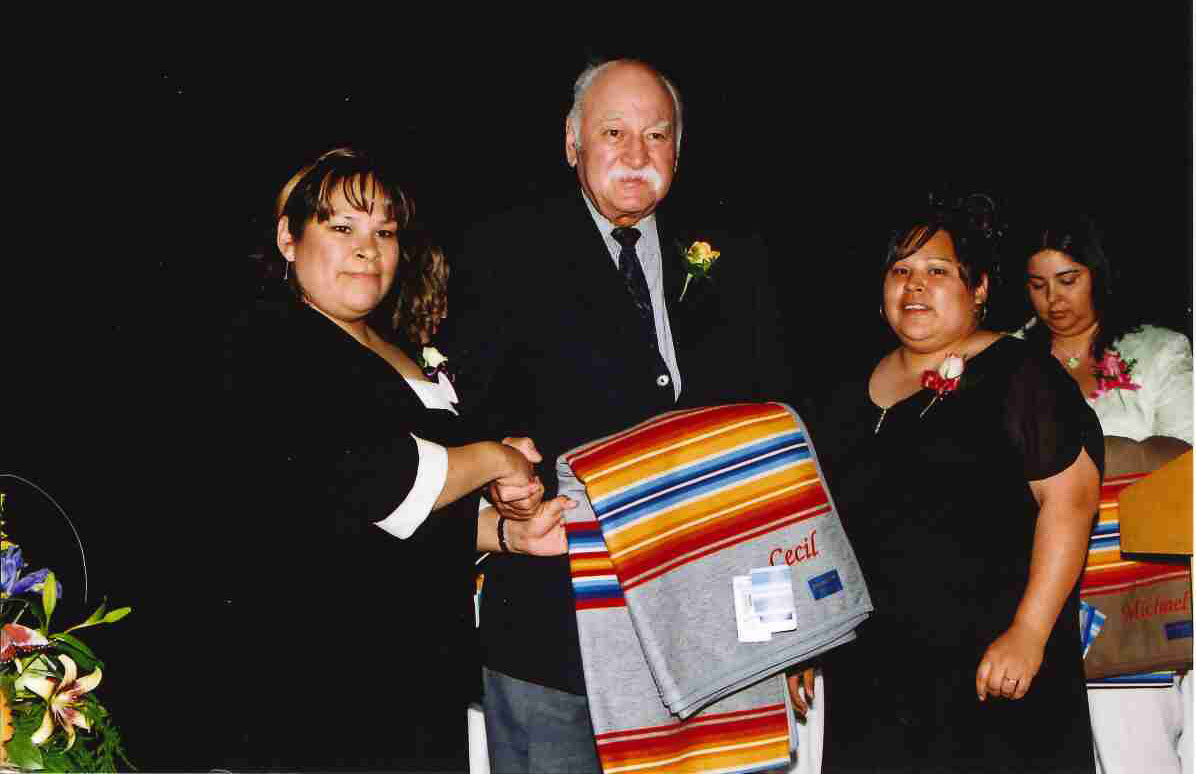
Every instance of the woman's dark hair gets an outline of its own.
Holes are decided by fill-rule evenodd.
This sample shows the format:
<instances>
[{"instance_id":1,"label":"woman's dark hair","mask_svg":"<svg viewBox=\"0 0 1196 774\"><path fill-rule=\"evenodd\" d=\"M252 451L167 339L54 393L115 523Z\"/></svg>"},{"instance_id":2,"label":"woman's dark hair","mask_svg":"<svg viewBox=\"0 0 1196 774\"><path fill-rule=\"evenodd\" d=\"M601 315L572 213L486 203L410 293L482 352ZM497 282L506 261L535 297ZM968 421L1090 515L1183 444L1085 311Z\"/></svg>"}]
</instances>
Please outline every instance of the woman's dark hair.
<instances>
[{"instance_id":1,"label":"woman's dark hair","mask_svg":"<svg viewBox=\"0 0 1196 774\"><path fill-rule=\"evenodd\" d=\"M430 339L433 328L447 314L447 296L449 276L449 266L443 252L435 245L425 244L420 247L413 246L412 252L417 258L400 262L398 276L399 292L392 318L393 329L400 332L414 345L420 346L426 338Z\"/></svg>"},{"instance_id":2,"label":"woman's dark hair","mask_svg":"<svg viewBox=\"0 0 1196 774\"><path fill-rule=\"evenodd\" d=\"M893 264L917 252L938 232L944 231L950 235L961 270L963 280L968 289L975 289L986 275L989 279L989 291L990 297L999 278L999 264L998 243L1004 231L997 224L995 201L986 194L977 193L966 196L942 196L930 193L926 204L907 216L890 233L882 270L882 281Z\"/></svg>"},{"instance_id":3,"label":"woman's dark hair","mask_svg":"<svg viewBox=\"0 0 1196 774\"><path fill-rule=\"evenodd\" d=\"M346 146L328 150L293 174L276 196L269 236L270 245L260 256L268 266L278 266L279 254L273 243L278 222L285 215L291 235L297 241L301 240L309 221L325 222L332 216L331 199L338 189L351 206L363 212L371 212L376 202L385 202L387 217L396 220L400 233L408 227L413 217L413 205L386 168L355 148ZM287 282L298 297L304 297L295 271L271 271L288 277ZM410 260L413 256L403 246L406 240L400 238L400 264Z\"/></svg>"},{"instance_id":4,"label":"woman's dark hair","mask_svg":"<svg viewBox=\"0 0 1196 774\"><path fill-rule=\"evenodd\" d=\"M1064 212L1040 216L1032 227L1023 265L1023 279L1027 279L1025 268L1032 256L1044 250L1053 250L1064 254L1073 261L1087 267L1091 277L1092 304L1097 320L1097 331L1092 340L1091 356L1098 359L1115 341L1126 333L1136 330L1141 327L1122 312L1115 301L1113 292L1115 273L1102 244L1100 232L1092 218L1085 214ZM1027 333L1027 341L1049 350L1051 345L1051 331L1045 324L1035 324Z\"/></svg>"}]
</instances>

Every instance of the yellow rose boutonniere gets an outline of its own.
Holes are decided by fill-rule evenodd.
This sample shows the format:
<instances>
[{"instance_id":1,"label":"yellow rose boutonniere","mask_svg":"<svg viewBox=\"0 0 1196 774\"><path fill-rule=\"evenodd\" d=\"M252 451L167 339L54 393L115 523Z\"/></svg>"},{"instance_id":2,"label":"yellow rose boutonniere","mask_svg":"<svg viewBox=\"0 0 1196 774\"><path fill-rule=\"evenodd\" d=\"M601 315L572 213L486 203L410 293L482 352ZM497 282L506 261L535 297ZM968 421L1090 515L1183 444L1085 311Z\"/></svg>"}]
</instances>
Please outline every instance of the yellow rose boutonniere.
<instances>
[{"instance_id":1,"label":"yellow rose boutonniere","mask_svg":"<svg viewBox=\"0 0 1196 774\"><path fill-rule=\"evenodd\" d=\"M709 243L702 241L695 241L684 253L687 275L678 301L683 300L691 280L695 278L701 279L708 276L713 265L720 255L720 251L714 250Z\"/></svg>"}]
</instances>

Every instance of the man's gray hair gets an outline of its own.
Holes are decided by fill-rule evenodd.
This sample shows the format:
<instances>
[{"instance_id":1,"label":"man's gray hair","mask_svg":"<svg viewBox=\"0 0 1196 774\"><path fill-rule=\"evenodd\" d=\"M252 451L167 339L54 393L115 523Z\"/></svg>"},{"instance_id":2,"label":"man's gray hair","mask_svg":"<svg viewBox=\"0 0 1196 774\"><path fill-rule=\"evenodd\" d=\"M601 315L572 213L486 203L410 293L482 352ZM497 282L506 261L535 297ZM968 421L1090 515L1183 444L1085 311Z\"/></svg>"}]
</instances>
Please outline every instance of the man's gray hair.
<instances>
[{"instance_id":1,"label":"man's gray hair","mask_svg":"<svg viewBox=\"0 0 1196 774\"><path fill-rule=\"evenodd\" d=\"M588 65L576 79L573 90L573 102L568 116L573 132L575 149L581 150L581 122L584 98L596 78L606 69L615 64L628 63L638 64L652 71L661 81L672 98L674 110L675 151L679 154L682 132L682 101L678 89L667 77L646 63L632 59L616 59Z\"/></svg>"}]
</instances>

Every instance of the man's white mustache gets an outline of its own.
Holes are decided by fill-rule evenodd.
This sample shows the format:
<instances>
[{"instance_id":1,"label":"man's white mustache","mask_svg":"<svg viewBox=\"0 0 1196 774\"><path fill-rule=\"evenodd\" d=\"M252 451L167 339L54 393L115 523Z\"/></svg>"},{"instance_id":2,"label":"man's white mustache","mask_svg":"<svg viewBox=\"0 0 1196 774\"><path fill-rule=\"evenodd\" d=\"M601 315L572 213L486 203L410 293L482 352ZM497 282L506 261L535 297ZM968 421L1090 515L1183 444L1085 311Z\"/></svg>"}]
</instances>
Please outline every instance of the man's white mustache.
<instances>
[{"instance_id":1,"label":"man's white mustache","mask_svg":"<svg viewBox=\"0 0 1196 774\"><path fill-rule=\"evenodd\" d=\"M655 192L659 192L663 184L663 180L659 172L650 166L642 169L634 169L620 165L610 168L605 178L608 184L630 180L642 180L651 186Z\"/></svg>"}]
</instances>

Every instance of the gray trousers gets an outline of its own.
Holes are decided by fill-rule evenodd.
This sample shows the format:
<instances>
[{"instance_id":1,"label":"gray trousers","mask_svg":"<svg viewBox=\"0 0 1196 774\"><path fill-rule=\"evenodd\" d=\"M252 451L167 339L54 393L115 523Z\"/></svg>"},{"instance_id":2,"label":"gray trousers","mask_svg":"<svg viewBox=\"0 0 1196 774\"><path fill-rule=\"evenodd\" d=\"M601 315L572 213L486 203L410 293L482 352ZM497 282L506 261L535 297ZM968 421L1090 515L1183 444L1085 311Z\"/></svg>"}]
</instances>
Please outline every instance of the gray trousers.
<instances>
[{"instance_id":1,"label":"gray trousers","mask_svg":"<svg viewBox=\"0 0 1196 774\"><path fill-rule=\"evenodd\" d=\"M483 673L484 696L483 701L491 774L601 774L586 697L527 682L484 668Z\"/></svg>"}]
</instances>

